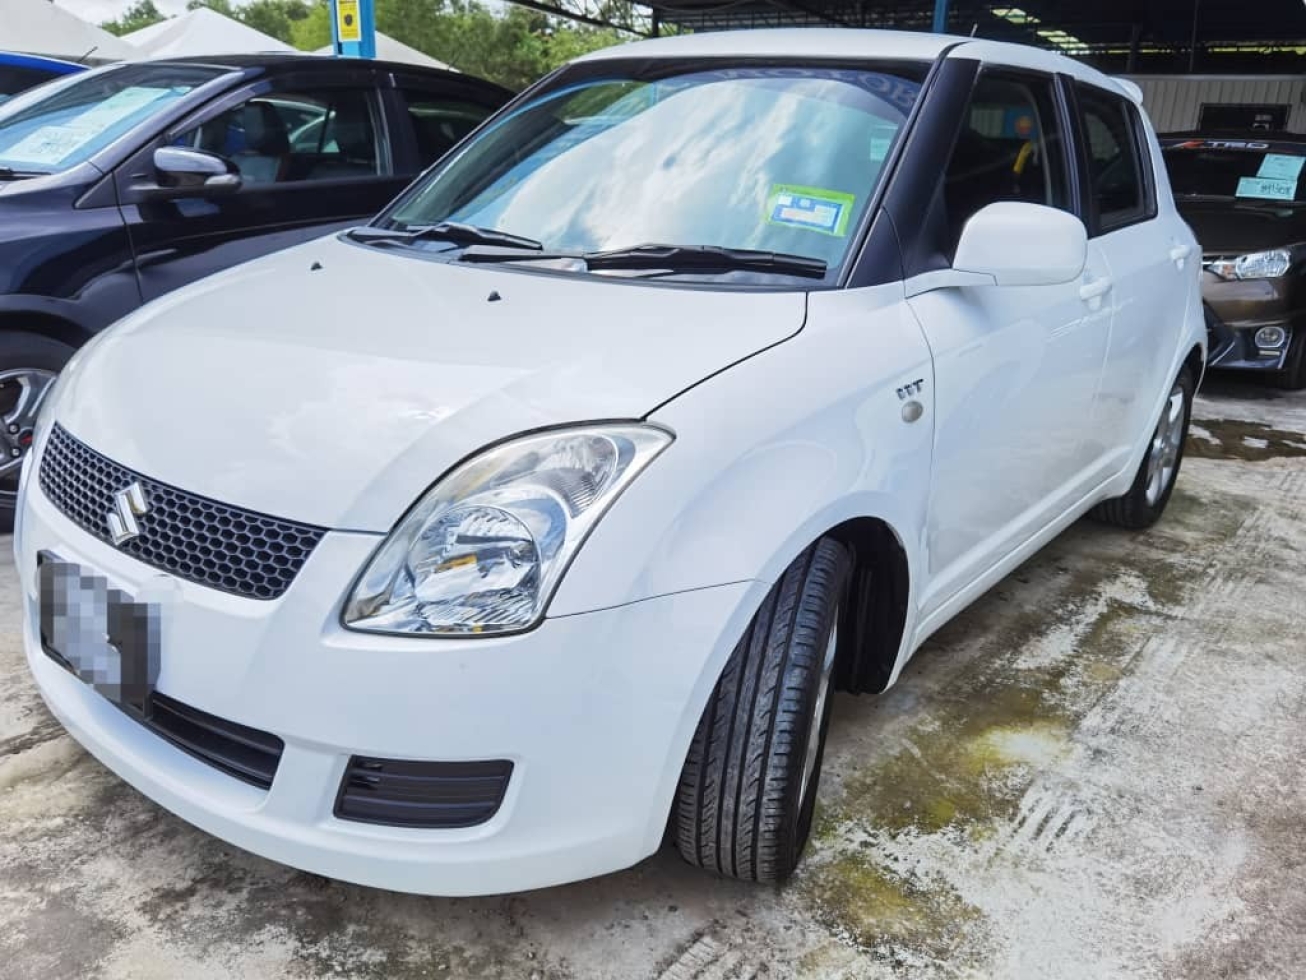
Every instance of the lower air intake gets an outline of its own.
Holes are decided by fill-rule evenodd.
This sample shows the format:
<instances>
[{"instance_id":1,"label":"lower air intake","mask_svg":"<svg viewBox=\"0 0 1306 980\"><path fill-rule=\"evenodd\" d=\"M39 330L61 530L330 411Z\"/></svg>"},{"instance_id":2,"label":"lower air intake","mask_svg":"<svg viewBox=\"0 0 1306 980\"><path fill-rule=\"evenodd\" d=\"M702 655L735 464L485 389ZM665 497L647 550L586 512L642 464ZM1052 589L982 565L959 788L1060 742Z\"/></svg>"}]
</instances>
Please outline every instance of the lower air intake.
<instances>
[{"instance_id":1,"label":"lower air intake","mask_svg":"<svg viewBox=\"0 0 1306 980\"><path fill-rule=\"evenodd\" d=\"M335 815L341 819L395 826L423 828L462 828L484 823L493 817L503 801L512 771L512 763L505 760L474 762L429 762L352 756L347 767L335 807Z\"/></svg>"}]
</instances>

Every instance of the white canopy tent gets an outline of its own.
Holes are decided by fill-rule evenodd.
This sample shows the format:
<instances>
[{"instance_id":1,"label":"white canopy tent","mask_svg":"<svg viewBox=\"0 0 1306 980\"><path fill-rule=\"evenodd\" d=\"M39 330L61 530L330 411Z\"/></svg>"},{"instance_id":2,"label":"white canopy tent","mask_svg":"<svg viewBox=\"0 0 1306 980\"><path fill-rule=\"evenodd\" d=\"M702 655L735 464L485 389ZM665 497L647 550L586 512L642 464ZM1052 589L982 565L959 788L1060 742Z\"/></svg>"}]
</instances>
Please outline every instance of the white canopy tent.
<instances>
[{"instance_id":1,"label":"white canopy tent","mask_svg":"<svg viewBox=\"0 0 1306 980\"><path fill-rule=\"evenodd\" d=\"M376 48L376 55L378 59L430 68L435 68L452 71L458 71L458 69L429 56L418 50L380 32L375 34ZM320 55L330 55L334 53L333 47L329 45L313 52Z\"/></svg>"},{"instance_id":2,"label":"white canopy tent","mask_svg":"<svg viewBox=\"0 0 1306 980\"><path fill-rule=\"evenodd\" d=\"M137 60L157 58L266 53L270 52L293 53L296 49L276 39L205 7L201 7L181 15L138 30L124 36L135 52L127 56Z\"/></svg>"},{"instance_id":3,"label":"white canopy tent","mask_svg":"<svg viewBox=\"0 0 1306 980\"><path fill-rule=\"evenodd\" d=\"M74 60L87 60L91 62L122 60L133 58L137 54L131 45L101 29L80 19L72 13L46 0L0 0L0 49Z\"/></svg>"}]
</instances>

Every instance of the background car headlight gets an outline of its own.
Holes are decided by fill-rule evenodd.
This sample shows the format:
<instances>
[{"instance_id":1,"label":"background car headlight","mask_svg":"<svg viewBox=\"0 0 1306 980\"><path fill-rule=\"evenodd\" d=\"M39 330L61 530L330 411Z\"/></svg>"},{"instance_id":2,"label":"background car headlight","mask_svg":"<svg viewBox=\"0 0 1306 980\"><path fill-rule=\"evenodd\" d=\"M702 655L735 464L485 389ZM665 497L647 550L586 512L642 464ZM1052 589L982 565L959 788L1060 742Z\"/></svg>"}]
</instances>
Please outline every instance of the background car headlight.
<instances>
[{"instance_id":1,"label":"background car headlight","mask_svg":"<svg viewBox=\"0 0 1306 980\"><path fill-rule=\"evenodd\" d=\"M1287 249L1275 249L1267 251L1246 254L1233 259L1216 261L1209 267L1219 276L1226 279L1254 279L1275 278L1285 275L1291 266L1291 252Z\"/></svg>"},{"instance_id":2,"label":"background car headlight","mask_svg":"<svg viewBox=\"0 0 1306 980\"><path fill-rule=\"evenodd\" d=\"M427 492L397 525L364 570L345 606L343 621L348 628L374 632L434 635L496 634L527 629L538 621L567 565L597 520L630 481L673 440L669 433L656 427L632 424L587 426L523 437L492 448L456 468Z\"/></svg>"}]
</instances>

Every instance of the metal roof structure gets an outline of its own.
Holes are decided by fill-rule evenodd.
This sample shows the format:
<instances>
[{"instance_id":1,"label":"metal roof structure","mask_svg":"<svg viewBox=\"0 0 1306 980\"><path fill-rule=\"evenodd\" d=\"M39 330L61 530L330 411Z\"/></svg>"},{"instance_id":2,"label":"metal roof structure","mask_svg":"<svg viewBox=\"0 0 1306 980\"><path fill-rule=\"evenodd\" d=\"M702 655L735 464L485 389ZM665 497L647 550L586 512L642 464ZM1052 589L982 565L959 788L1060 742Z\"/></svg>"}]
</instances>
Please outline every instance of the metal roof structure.
<instances>
[{"instance_id":1,"label":"metal roof structure","mask_svg":"<svg viewBox=\"0 0 1306 980\"><path fill-rule=\"evenodd\" d=\"M1261 72L1306 73L1306 4L1301 0L1041 0L982 2L978 0L636 0L629 5L603 0L513 0L521 5L591 24L615 27L647 36L686 30L695 32L760 27L829 26L930 31L935 24L936 6L945 7L943 22L946 32L1035 45L1083 59L1106 71L1171 72Z\"/></svg>"}]
</instances>

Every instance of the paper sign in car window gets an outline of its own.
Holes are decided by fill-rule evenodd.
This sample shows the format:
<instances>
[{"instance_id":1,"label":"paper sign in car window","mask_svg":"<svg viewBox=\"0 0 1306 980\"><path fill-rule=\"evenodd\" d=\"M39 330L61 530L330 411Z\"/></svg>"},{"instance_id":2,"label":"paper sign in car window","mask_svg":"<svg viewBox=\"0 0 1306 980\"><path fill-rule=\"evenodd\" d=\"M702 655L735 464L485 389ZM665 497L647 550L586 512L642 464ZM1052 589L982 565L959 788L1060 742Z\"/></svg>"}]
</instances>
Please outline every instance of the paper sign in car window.
<instances>
[{"instance_id":1,"label":"paper sign in car window","mask_svg":"<svg viewBox=\"0 0 1306 980\"><path fill-rule=\"evenodd\" d=\"M129 87L96 105L59 124L43 126L5 151L5 157L31 165L57 166L65 159L99 137L114 125L124 120L164 96L171 94L171 89L139 87Z\"/></svg>"},{"instance_id":2,"label":"paper sign in car window","mask_svg":"<svg viewBox=\"0 0 1306 980\"><path fill-rule=\"evenodd\" d=\"M24 164L56 166L86 143L95 138L97 131L74 125L46 126L29 135L5 151L5 158Z\"/></svg>"},{"instance_id":3,"label":"paper sign in car window","mask_svg":"<svg viewBox=\"0 0 1306 980\"><path fill-rule=\"evenodd\" d=\"M1299 176L1306 161L1306 156L1267 153L1264 157L1256 175L1257 177L1278 180L1296 180Z\"/></svg>"},{"instance_id":4,"label":"paper sign in car window","mask_svg":"<svg viewBox=\"0 0 1306 980\"><path fill-rule=\"evenodd\" d=\"M772 224L801 228L820 233L841 237L846 236L855 200L855 195L831 190L794 185L773 185L767 200L767 221Z\"/></svg>"},{"instance_id":5,"label":"paper sign in car window","mask_svg":"<svg viewBox=\"0 0 1306 980\"><path fill-rule=\"evenodd\" d=\"M1247 198L1292 201L1295 197L1297 180L1293 179L1282 180L1259 177L1244 177L1239 180L1235 196L1239 198Z\"/></svg>"}]
</instances>

